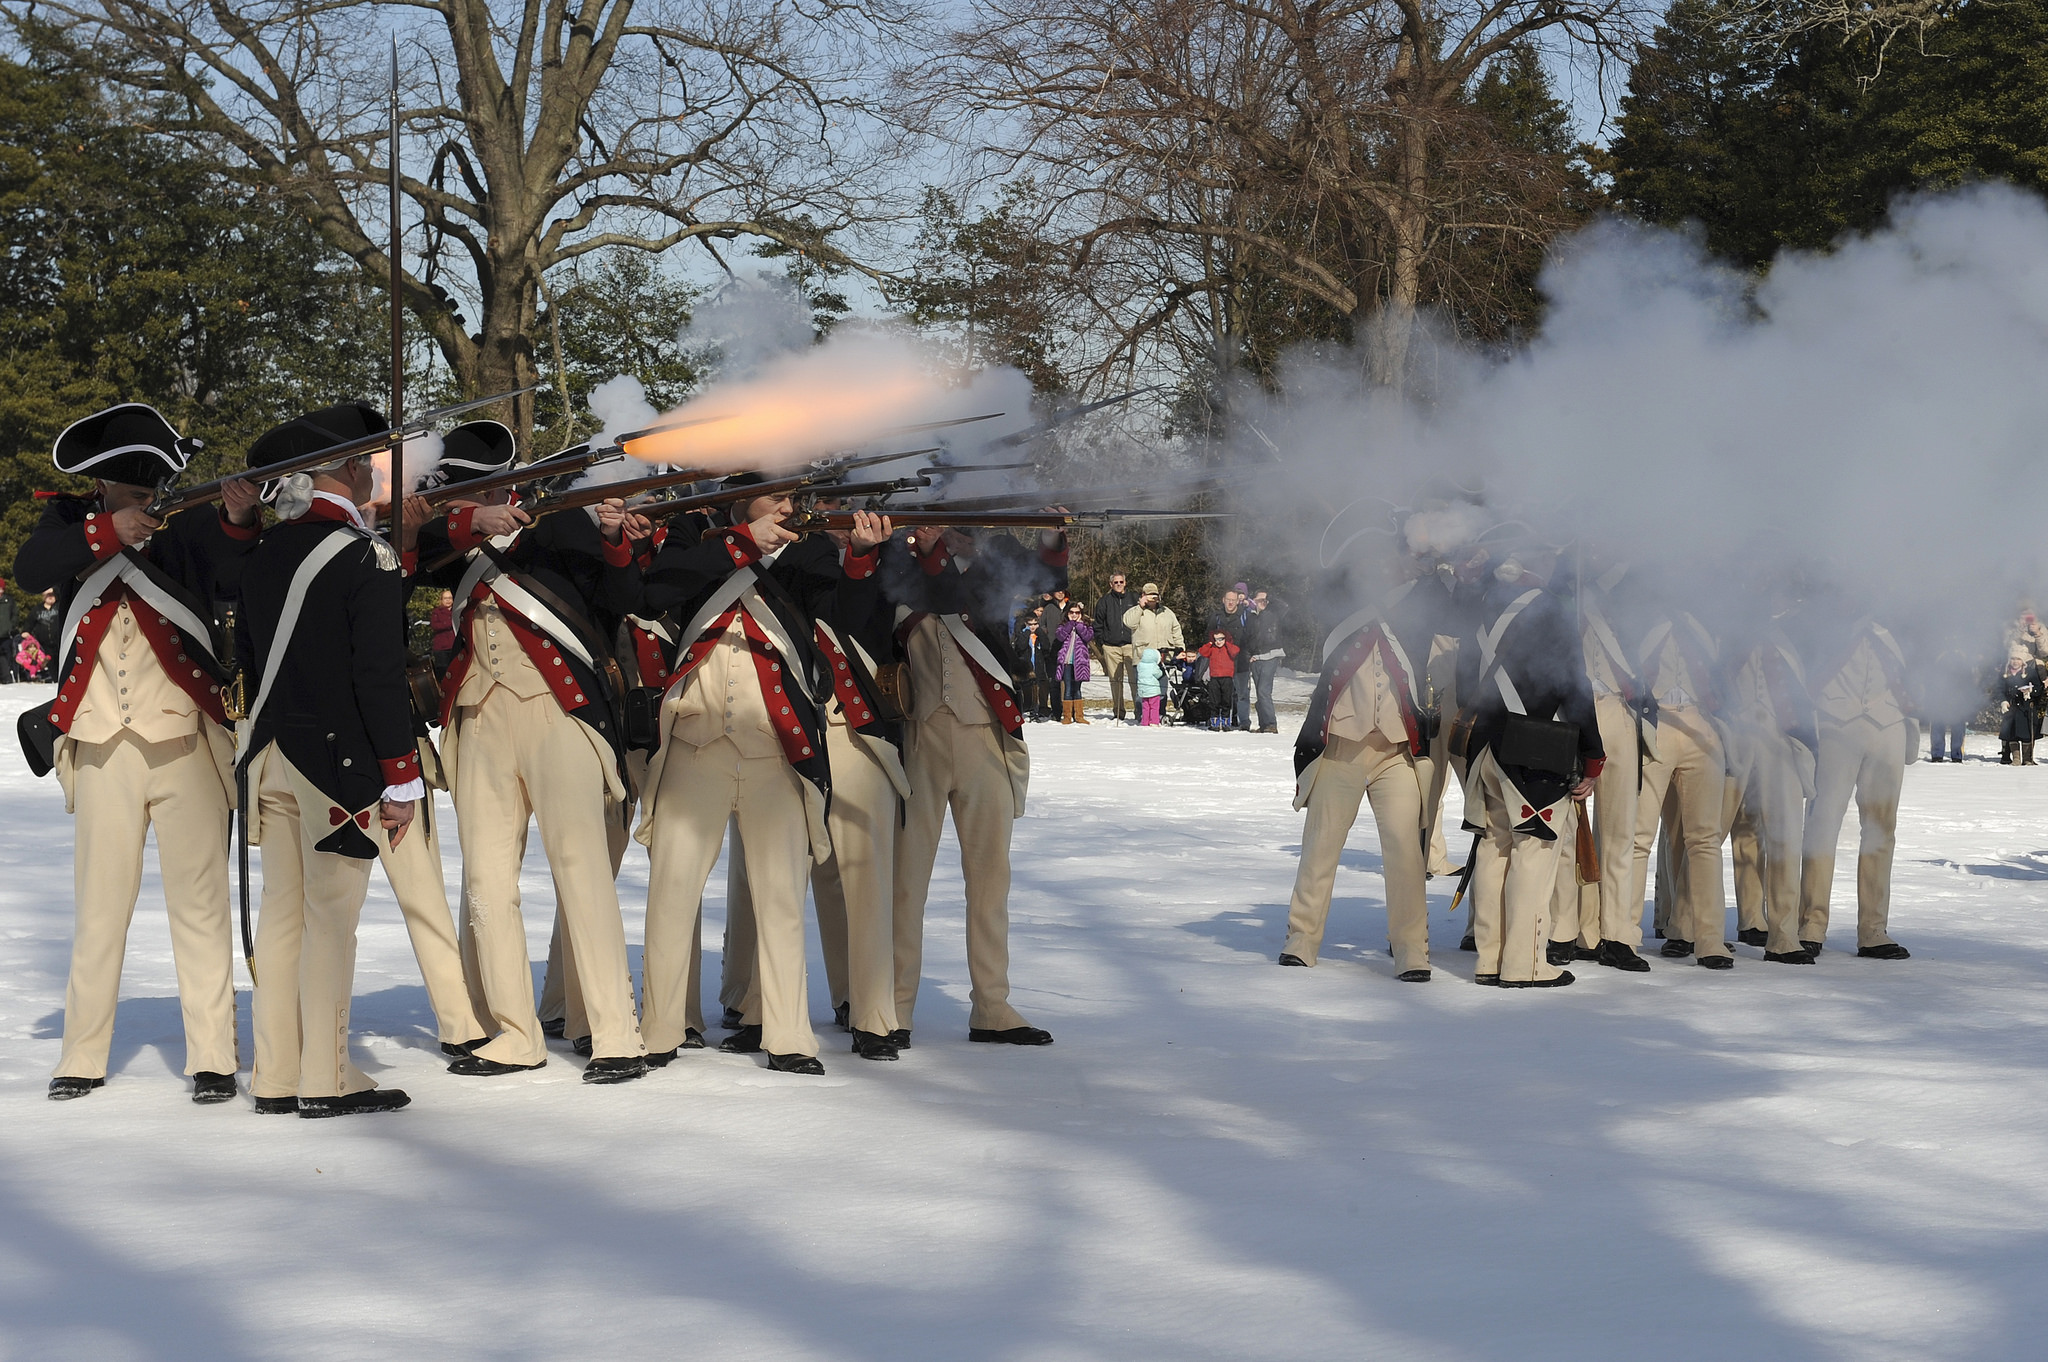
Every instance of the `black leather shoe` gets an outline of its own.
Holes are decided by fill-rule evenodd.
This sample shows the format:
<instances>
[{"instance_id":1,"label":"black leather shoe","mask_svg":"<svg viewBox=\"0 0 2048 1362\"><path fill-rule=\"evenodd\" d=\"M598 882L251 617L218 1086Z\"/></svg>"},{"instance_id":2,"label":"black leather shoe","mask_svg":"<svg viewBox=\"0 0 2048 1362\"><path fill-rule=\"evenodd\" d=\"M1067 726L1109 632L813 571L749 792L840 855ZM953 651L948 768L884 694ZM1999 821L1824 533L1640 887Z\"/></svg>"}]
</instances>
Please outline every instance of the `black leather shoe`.
<instances>
[{"instance_id":1,"label":"black leather shoe","mask_svg":"<svg viewBox=\"0 0 2048 1362\"><path fill-rule=\"evenodd\" d=\"M906 1028L899 1028L889 1033L888 1039L896 1046L899 1051L911 1048L911 1031Z\"/></svg>"},{"instance_id":2,"label":"black leather shoe","mask_svg":"<svg viewBox=\"0 0 2048 1362\"><path fill-rule=\"evenodd\" d=\"M1490 987L1501 987L1500 975L1496 974L1475 974L1474 981L1475 985Z\"/></svg>"},{"instance_id":3,"label":"black leather shoe","mask_svg":"<svg viewBox=\"0 0 2048 1362\"><path fill-rule=\"evenodd\" d=\"M1429 982L1431 978L1431 970L1424 968L1401 971L1396 977L1397 981L1414 983Z\"/></svg>"},{"instance_id":4,"label":"black leather shoe","mask_svg":"<svg viewBox=\"0 0 2048 1362\"><path fill-rule=\"evenodd\" d=\"M1666 939L1665 943L1660 949L1660 954L1667 958L1683 958L1693 954L1693 943L1677 939Z\"/></svg>"},{"instance_id":5,"label":"black leather shoe","mask_svg":"<svg viewBox=\"0 0 2048 1362\"><path fill-rule=\"evenodd\" d=\"M510 1064L474 1055L467 1055L452 1062L447 1070L450 1074L460 1076L494 1076L536 1070L545 1066L546 1060L529 1065Z\"/></svg>"},{"instance_id":6,"label":"black leather shoe","mask_svg":"<svg viewBox=\"0 0 2048 1362\"><path fill-rule=\"evenodd\" d=\"M314 1119L394 1111L409 1105L410 1098L404 1091L395 1089L371 1089L345 1095L309 1098L301 1097L298 1102L298 1114L301 1119Z\"/></svg>"},{"instance_id":7,"label":"black leather shoe","mask_svg":"<svg viewBox=\"0 0 2048 1362\"><path fill-rule=\"evenodd\" d=\"M571 1050L579 1056L587 1058L591 1056L593 1052L592 1038L586 1035L577 1038L571 1042Z\"/></svg>"},{"instance_id":8,"label":"black leather shoe","mask_svg":"<svg viewBox=\"0 0 2048 1362\"><path fill-rule=\"evenodd\" d=\"M1292 954L1282 953L1278 958L1277 963L1282 966L1307 967L1307 962Z\"/></svg>"},{"instance_id":9,"label":"black leather shoe","mask_svg":"<svg viewBox=\"0 0 2048 1362\"><path fill-rule=\"evenodd\" d=\"M1048 1031L1029 1026L1022 1026L1008 1029L970 1029L969 1040L973 1042L1026 1046L1042 1046L1052 1044L1054 1039Z\"/></svg>"},{"instance_id":10,"label":"black leather shoe","mask_svg":"<svg viewBox=\"0 0 2048 1362\"><path fill-rule=\"evenodd\" d=\"M1767 962L1811 965L1815 963L1814 957L1803 949L1795 952L1766 952L1764 958Z\"/></svg>"},{"instance_id":11,"label":"black leather shoe","mask_svg":"<svg viewBox=\"0 0 2048 1362\"><path fill-rule=\"evenodd\" d=\"M1574 961L1583 962L1600 963L1602 959L1602 950L1605 944L1601 942L1592 947L1588 947L1581 945L1576 946L1574 953Z\"/></svg>"},{"instance_id":12,"label":"black leather shoe","mask_svg":"<svg viewBox=\"0 0 2048 1362\"><path fill-rule=\"evenodd\" d=\"M702 1032L692 1028L686 1028L685 1036L678 1049L706 1049L706 1040Z\"/></svg>"},{"instance_id":13,"label":"black leather shoe","mask_svg":"<svg viewBox=\"0 0 2048 1362\"><path fill-rule=\"evenodd\" d=\"M592 1059L584 1069L582 1081L589 1084L618 1084L643 1077L649 1070L645 1060L639 1056L618 1056Z\"/></svg>"},{"instance_id":14,"label":"black leather shoe","mask_svg":"<svg viewBox=\"0 0 2048 1362\"><path fill-rule=\"evenodd\" d=\"M1808 941L1802 939L1800 945L1809 954L1816 957L1821 953L1824 947L1824 943L1819 941Z\"/></svg>"},{"instance_id":15,"label":"black leather shoe","mask_svg":"<svg viewBox=\"0 0 2048 1362\"><path fill-rule=\"evenodd\" d=\"M851 1031L850 1022L850 1000L838 1004L834 1009L834 1024L844 1031Z\"/></svg>"},{"instance_id":16,"label":"black leather shoe","mask_svg":"<svg viewBox=\"0 0 2048 1362\"><path fill-rule=\"evenodd\" d=\"M664 1051L647 1053L643 1058L647 1067L651 1069L665 1068L676 1059L678 1052L677 1048Z\"/></svg>"},{"instance_id":17,"label":"black leather shoe","mask_svg":"<svg viewBox=\"0 0 2048 1362\"><path fill-rule=\"evenodd\" d=\"M453 1042L440 1042L440 1052L452 1058L458 1058L473 1054L475 1050L488 1043L488 1038L479 1038L474 1040L457 1043Z\"/></svg>"},{"instance_id":18,"label":"black leather shoe","mask_svg":"<svg viewBox=\"0 0 2048 1362\"><path fill-rule=\"evenodd\" d=\"M74 1100L104 1086L104 1078L58 1077L49 1081L48 1098L54 1101Z\"/></svg>"},{"instance_id":19,"label":"black leather shoe","mask_svg":"<svg viewBox=\"0 0 2048 1362\"><path fill-rule=\"evenodd\" d=\"M566 1021L563 1017L542 1021L541 1028L544 1036L553 1039L562 1039L566 1034Z\"/></svg>"},{"instance_id":20,"label":"black leather shoe","mask_svg":"<svg viewBox=\"0 0 2048 1362\"><path fill-rule=\"evenodd\" d=\"M778 1055L771 1054L768 1063L768 1069L778 1072L801 1075L823 1075L826 1071L821 1061L815 1057L797 1054Z\"/></svg>"},{"instance_id":21,"label":"black leather shoe","mask_svg":"<svg viewBox=\"0 0 2048 1362\"><path fill-rule=\"evenodd\" d=\"M1467 933L1461 940L1458 947L1460 951L1477 953L1476 937L1472 934Z\"/></svg>"},{"instance_id":22,"label":"black leather shoe","mask_svg":"<svg viewBox=\"0 0 2048 1362\"><path fill-rule=\"evenodd\" d=\"M1649 972L1652 966L1633 949L1620 941L1603 941L1596 956L1598 964L1627 972Z\"/></svg>"},{"instance_id":23,"label":"black leather shoe","mask_svg":"<svg viewBox=\"0 0 2048 1362\"><path fill-rule=\"evenodd\" d=\"M298 1100L296 1096L289 1097L254 1097L255 1110L257 1114L296 1114L298 1107Z\"/></svg>"},{"instance_id":24,"label":"black leather shoe","mask_svg":"<svg viewBox=\"0 0 2048 1362\"><path fill-rule=\"evenodd\" d=\"M726 1053L746 1054L757 1053L761 1050L763 1028L758 1025L738 1027L734 1033L720 1042L719 1050Z\"/></svg>"},{"instance_id":25,"label":"black leather shoe","mask_svg":"<svg viewBox=\"0 0 2048 1362\"><path fill-rule=\"evenodd\" d=\"M1569 986L1575 982L1575 976L1570 970L1563 970L1557 975L1548 979L1522 980L1511 981L1499 979L1497 986L1506 989L1542 988L1553 988Z\"/></svg>"},{"instance_id":26,"label":"black leather shoe","mask_svg":"<svg viewBox=\"0 0 2048 1362\"><path fill-rule=\"evenodd\" d=\"M864 1059L880 1061L893 1061L899 1059L899 1048L888 1036L852 1029L850 1051Z\"/></svg>"},{"instance_id":27,"label":"black leather shoe","mask_svg":"<svg viewBox=\"0 0 2048 1362\"><path fill-rule=\"evenodd\" d=\"M1704 968L1719 971L1732 970L1734 963L1732 956L1722 955L1701 955L1696 960L1696 964Z\"/></svg>"},{"instance_id":28,"label":"black leather shoe","mask_svg":"<svg viewBox=\"0 0 2048 1362\"><path fill-rule=\"evenodd\" d=\"M1911 958L1909 950L1896 943L1887 943L1882 945L1869 947L1859 947L1857 954L1859 958L1891 960L1902 960Z\"/></svg>"},{"instance_id":29,"label":"black leather shoe","mask_svg":"<svg viewBox=\"0 0 2048 1362\"><path fill-rule=\"evenodd\" d=\"M737 1009L727 1007L723 1009L720 1025L722 1030L735 1031L740 1029L744 1026L743 1014Z\"/></svg>"},{"instance_id":30,"label":"black leather shoe","mask_svg":"<svg viewBox=\"0 0 2048 1362\"><path fill-rule=\"evenodd\" d=\"M201 1071L193 1074L194 1086L192 1097L195 1104L208 1105L226 1102L238 1095L238 1088L234 1075L214 1072Z\"/></svg>"},{"instance_id":31,"label":"black leather shoe","mask_svg":"<svg viewBox=\"0 0 2048 1362\"><path fill-rule=\"evenodd\" d=\"M1753 947L1762 948L1766 947L1768 942L1768 932L1764 929L1756 928L1740 929L1737 939L1739 943Z\"/></svg>"},{"instance_id":32,"label":"black leather shoe","mask_svg":"<svg viewBox=\"0 0 2048 1362\"><path fill-rule=\"evenodd\" d=\"M1574 961L1576 954L1576 942L1551 940L1546 946L1546 959L1549 964L1559 966L1567 965Z\"/></svg>"}]
</instances>

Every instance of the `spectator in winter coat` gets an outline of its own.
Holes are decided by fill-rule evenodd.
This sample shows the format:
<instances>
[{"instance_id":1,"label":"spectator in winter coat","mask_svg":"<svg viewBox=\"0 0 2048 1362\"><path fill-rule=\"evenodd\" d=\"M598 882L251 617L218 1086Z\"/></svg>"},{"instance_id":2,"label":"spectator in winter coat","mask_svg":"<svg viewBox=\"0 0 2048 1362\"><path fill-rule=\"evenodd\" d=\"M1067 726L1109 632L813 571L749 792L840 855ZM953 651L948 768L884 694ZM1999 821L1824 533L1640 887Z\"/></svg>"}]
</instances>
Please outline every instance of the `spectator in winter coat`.
<instances>
[{"instance_id":1,"label":"spectator in winter coat","mask_svg":"<svg viewBox=\"0 0 2048 1362\"><path fill-rule=\"evenodd\" d=\"M1256 693L1257 732L1267 734L1278 733L1273 696L1273 687L1278 667L1286 655L1279 641L1280 626L1287 610L1285 603L1272 600L1267 590L1259 590L1252 595L1251 610L1240 640L1248 666L1246 670Z\"/></svg>"},{"instance_id":2,"label":"spectator in winter coat","mask_svg":"<svg viewBox=\"0 0 2048 1362\"><path fill-rule=\"evenodd\" d=\"M1132 644L1132 630L1124 623L1126 615L1138 604L1137 598L1128 591L1126 575L1121 570L1111 573L1108 591L1097 601L1093 614L1095 636L1110 689L1113 718L1122 722L1126 716L1124 692L1130 688L1134 702L1137 698L1134 686L1133 667L1138 651Z\"/></svg>"},{"instance_id":3,"label":"spectator in winter coat","mask_svg":"<svg viewBox=\"0 0 2048 1362\"><path fill-rule=\"evenodd\" d=\"M23 633L19 637L13 659L25 680L40 681L45 679L45 674L51 665L50 655L44 651L33 633Z\"/></svg>"},{"instance_id":4,"label":"spectator in winter coat","mask_svg":"<svg viewBox=\"0 0 2048 1362\"><path fill-rule=\"evenodd\" d=\"M1155 648L1141 649L1135 669L1135 693L1140 724L1146 726L1158 725L1161 721L1164 684L1164 673L1159 651Z\"/></svg>"},{"instance_id":5,"label":"spectator in winter coat","mask_svg":"<svg viewBox=\"0 0 2048 1362\"><path fill-rule=\"evenodd\" d=\"M1066 620L1058 626L1056 657L1063 704L1063 723L1087 723L1080 686L1090 677L1089 647L1093 640L1093 630L1085 620L1085 609L1079 601L1069 601L1066 607Z\"/></svg>"},{"instance_id":6,"label":"spectator in winter coat","mask_svg":"<svg viewBox=\"0 0 2048 1362\"><path fill-rule=\"evenodd\" d=\"M1224 730L1231 726L1231 714L1236 692L1236 663L1241 651L1239 645L1231 641L1226 631L1220 628L1212 630L1211 641L1196 651L1208 666L1208 690L1212 711L1211 730Z\"/></svg>"},{"instance_id":7,"label":"spectator in winter coat","mask_svg":"<svg viewBox=\"0 0 2048 1362\"><path fill-rule=\"evenodd\" d=\"M57 594L53 588L42 592L41 605L28 624L28 631L34 635L43 652L54 657L62 627L62 619L57 604Z\"/></svg>"},{"instance_id":8,"label":"spectator in winter coat","mask_svg":"<svg viewBox=\"0 0 2048 1362\"><path fill-rule=\"evenodd\" d=\"M2019 748L2021 766L2035 765L2033 748L2041 733L2044 698L2044 683L2048 683L2048 672L2020 647L2014 647L1998 684L2005 714L2001 722L2001 764L2012 764L2014 749Z\"/></svg>"},{"instance_id":9,"label":"spectator in winter coat","mask_svg":"<svg viewBox=\"0 0 2048 1362\"><path fill-rule=\"evenodd\" d=\"M1158 585L1148 582L1142 586L1138 605L1125 613L1124 624L1131 632L1131 644L1140 649L1148 647L1159 649L1163 653L1168 651L1181 652L1186 648L1180 623L1174 612L1163 605Z\"/></svg>"},{"instance_id":10,"label":"spectator in winter coat","mask_svg":"<svg viewBox=\"0 0 2048 1362\"><path fill-rule=\"evenodd\" d=\"M1017 625L1013 645L1020 670L1015 678L1018 684L1020 707L1034 723L1049 720L1054 670L1054 647L1050 634L1042 631L1040 611L1034 607L1026 612Z\"/></svg>"},{"instance_id":11,"label":"spectator in winter coat","mask_svg":"<svg viewBox=\"0 0 2048 1362\"><path fill-rule=\"evenodd\" d=\"M13 655L16 647L14 637L18 622L16 607L7 593L7 582L0 578L0 649L4 649L4 653L0 653L0 682L12 682L15 678L15 666Z\"/></svg>"},{"instance_id":12,"label":"spectator in winter coat","mask_svg":"<svg viewBox=\"0 0 2048 1362\"><path fill-rule=\"evenodd\" d=\"M431 644L434 667L437 675L444 672L455 651L457 641L453 623L453 592L444 590L430 617L432 635Z\"/></svg>"},{"instance_id":13,"label":"spectator in winter coat","mask_svg":"<svg viewBox=\"0 0 2048 1362\"><path fill-rule=\"evenodd\" d=\"M1222 594L1222 612L1210 620L1209 633L1221 629L1232 644L1243 650L1247 628L1251 617L1249 593L1242 583ZM1250 729L1250 671L1247 667L1238 669L1234 675L1231 702L1223 711L1227 722L1222 726Z\"/></svg>"}]
</instances>

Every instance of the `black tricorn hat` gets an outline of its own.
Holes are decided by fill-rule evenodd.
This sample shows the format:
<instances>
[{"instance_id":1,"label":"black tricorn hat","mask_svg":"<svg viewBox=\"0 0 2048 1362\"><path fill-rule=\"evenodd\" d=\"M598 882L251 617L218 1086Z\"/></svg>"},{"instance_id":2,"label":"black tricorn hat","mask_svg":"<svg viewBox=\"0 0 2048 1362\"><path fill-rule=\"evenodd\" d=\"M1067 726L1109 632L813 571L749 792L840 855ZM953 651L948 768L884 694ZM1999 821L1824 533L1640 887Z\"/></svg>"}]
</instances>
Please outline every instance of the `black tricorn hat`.
<instances>
[{"instance_id":1,"label":"black tricorn hat","mask_svg":"<svg viewBox=\"0 0 2048 1362\"><path fill-rule=\"evenodd\" d=\"M435 488L456 484L499 473L511 465L517 453L515 436L509 427L494 420L478 420L457 425L443 437L441 459L427 477ZM429 490L423 483L416 490Z\"/></svg>"},{"instance_id":2,"label":"black tricorn hat","mask_svg":"<svg viewBox=\"0 0 2048 1362\"><path fill-rule=\"evenodd\" d=\"M58 471L135 486L152 487L183 470L201 442L181 438L160 413L146 404L123 403L83 418L61 431L53 447L53 462Z\"/></svg>"},{"instance_id":3,"label":"black tricorn hat","mask_svg":"<svg viewBox=\"0 0 2048 1362\"><path fill-rule=\"evenodd\" d=\"M383 415L374 408L362 403L345 403L320 409L289 421L268 431L250 446L247 467L255 469L292 459L353 440L387 431L390 427Z\"/></svg>"},{"instance_id":4,"label":"black tricorn hat","mask_svg":"<svg viewBox=\"0 0 2048 1362\"><path fill-rule=\"evenodd\" d=\"M729 475L720 482L719 487L721 491L741 492L748 488L764 483L768 480L765 474L756 470L750 470Z\"/></svg>"}]
</instances>

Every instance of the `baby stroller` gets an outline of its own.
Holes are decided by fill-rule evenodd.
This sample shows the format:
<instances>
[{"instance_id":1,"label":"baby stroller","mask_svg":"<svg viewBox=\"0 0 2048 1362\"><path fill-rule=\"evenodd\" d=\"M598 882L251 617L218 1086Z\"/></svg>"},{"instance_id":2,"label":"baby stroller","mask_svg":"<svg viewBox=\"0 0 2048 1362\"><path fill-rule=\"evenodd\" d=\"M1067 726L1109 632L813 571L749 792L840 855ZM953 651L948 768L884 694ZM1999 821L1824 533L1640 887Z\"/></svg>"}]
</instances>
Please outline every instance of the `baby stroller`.
<instances>
[{"instance_id":1,"label":"baby stroller","mask_svg":"<svg viewBox=\"0 0 2048 1362\"><path fill-rule=\"evenodd\" d=\"M1162 673L1166 704L1163 708L1177 715L1177 722L1191 726L1206 727L1212 713L1206 686L1207 663L1200 658L1184 659L1175 657L1162 660Z\"/></svg>"}]
</instances>

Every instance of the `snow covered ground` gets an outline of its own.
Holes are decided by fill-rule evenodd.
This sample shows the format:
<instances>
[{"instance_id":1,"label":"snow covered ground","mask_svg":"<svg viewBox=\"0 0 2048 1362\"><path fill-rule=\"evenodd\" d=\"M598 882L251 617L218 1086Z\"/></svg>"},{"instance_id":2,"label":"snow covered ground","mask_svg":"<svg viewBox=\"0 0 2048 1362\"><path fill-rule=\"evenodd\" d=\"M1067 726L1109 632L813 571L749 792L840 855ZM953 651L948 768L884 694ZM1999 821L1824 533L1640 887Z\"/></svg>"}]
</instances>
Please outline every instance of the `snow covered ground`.
<instances>
[{"instance_id":1,"label":"snow covered ground","mask_svg":"<svg viewBox=\"0 0 2048 1362\"><path fill-rule=\"evenodd\" d=\"M1981 763L1909 771L1893 929L1917 956L1903 965L1854 959L1842 929L1816 968L1769 967L1745 947L1732 975L1662 963L1647 978L1587 967L1571 990L1504 993L1471 985L1471 957L1446 948L1427 987L1393 982L1370 819L1354 834L1321 967L1275 968L1301 822L1290 810L1287 738L1037 725L1031 812L1018 827L1013 932L1016 1002L1059 1040L1043 1051L968 1045L957 864L936 880L916 1048L896 1065L853 1060L829 1030L826 1078L772 1076L755 1059L696 1052L638 1084L587 1089L566 1049L535 1074L484 1081L447 1077L396 910L379 876L363 925L355 1021L368 1067L415 1098L405 1113L315 1124L188 1103L164 919L151 883L136 919L108 1087L72 1104L43 1100L60 1033L70 899L69 830L54 783L33 783L10 750L0 768L0 1358L858 1359L885 1362L1260 1359L2034 1359L2048 1351L2048 989L2048 773ZM535 842L525 884L538 957L552 891ZM636 940L647 862L636 847L621 886ZM706 921L707 968L717 969L720 871ZM4 719L38 691L0 689Z\"/></svg>"}]
</instances>

